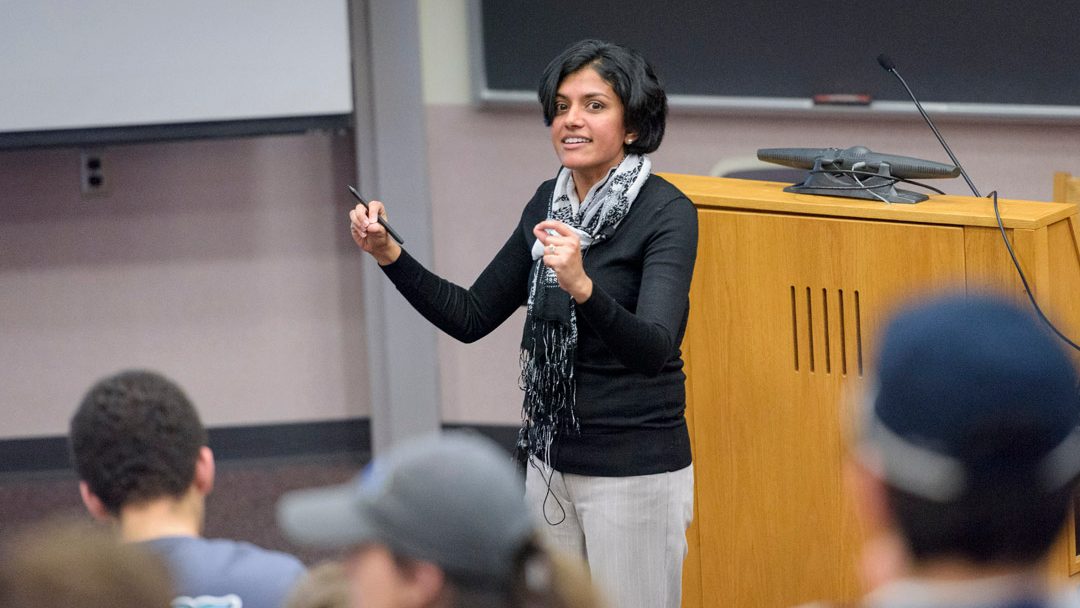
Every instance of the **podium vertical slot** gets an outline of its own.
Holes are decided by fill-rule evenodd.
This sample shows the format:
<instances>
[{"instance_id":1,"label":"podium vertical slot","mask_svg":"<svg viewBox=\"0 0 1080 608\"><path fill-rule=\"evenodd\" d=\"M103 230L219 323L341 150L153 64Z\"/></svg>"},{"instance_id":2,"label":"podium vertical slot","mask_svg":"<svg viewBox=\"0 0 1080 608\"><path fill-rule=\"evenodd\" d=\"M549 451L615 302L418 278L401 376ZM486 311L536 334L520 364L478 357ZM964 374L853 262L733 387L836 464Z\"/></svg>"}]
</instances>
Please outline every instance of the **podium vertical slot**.
<instances>
[{"instance_id":1,"label":"podium vertical slot","mask_svg":"<svg viewBox=\"0 0 1080 608\"><path fill-rule=\"evenodd\" d=\"M856 289L854 293L855 311L856 345L857 362L858 368L858 373L860 377L863 375L864 368L863 359L862 333L861 330L861 313L860 292Z\"/></svg>"},{"instance_id":2,"label":"podium vertical slot","mask_svg":"<svg viewBox=\"0 0 1080 608\"><path fill-rule=\"evenodd\" d=\"M810 372L815 372L815 359L813 321L813 308L811 287L806 287L806 309L807 319L808 341L808 348L809 368Z\"/></svg>"},{"instance_id":3,"label":"podium vertical slot","mask_svg":"<svg viewBox=\"0 0 1080 608\"><path fill-rule=\"evenodd\" d=\"M794 364L795 371L799 371L799 347L798 332L799 334L796 299L796 289L793 284L790 288L791 312L793 342Z\"/></svg>"},{"instance_id":4,"label":"podium vertical slot","mask_svg":"<svg viewBox=\"0 0 1080 608\"><path fill-rule=\"evenodd\" d=\"M822 311L825 358L825 370L827 374L831 373L831 351L830 328L829 320L828 291L826 288L822 288Z\"/></svg>"},{"instance_id":5,"label":"podium vertical slot","mask_svg":"<svg viewBox=\"0 0 1080 608\"><path fill-rule=\"evenodd\" d=\"M846 323L844 297L844 289L838 289L838 300L839 304L838 308L840 337L841 373L847 376L847 358L846 354L847 348Z\"/></svg>"}]
</instances>

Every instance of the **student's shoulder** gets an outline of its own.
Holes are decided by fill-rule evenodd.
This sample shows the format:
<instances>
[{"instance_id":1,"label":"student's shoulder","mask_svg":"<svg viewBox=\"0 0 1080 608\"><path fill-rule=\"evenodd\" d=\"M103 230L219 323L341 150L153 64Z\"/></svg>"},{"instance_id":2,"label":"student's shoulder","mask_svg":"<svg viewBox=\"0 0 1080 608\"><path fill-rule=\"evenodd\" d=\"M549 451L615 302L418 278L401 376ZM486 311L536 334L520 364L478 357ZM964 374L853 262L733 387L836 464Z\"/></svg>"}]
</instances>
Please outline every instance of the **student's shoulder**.
<instances>
[{"instance_id":1,"label":"student's shoulder","mask_svg":"<svg viewBox=\"0 0 1080 608\"><path fill-rule=\"evenodd\" d=\"M298 558L286 552L263 548L250 542L220 538L209 539L192 537L184 538L160 538L150 542L154 548L167 554L173 560L190 566L198 566L213 569L227 569L231 571L264 572L269 576L297 577L305 572L306 568Z\"/></svg>"},{"instance_id":2,"label":"student's shoulder","mask_svg":"<svg viewBox=\"0 0 1080 608\"><path fill-rule=\"evenodd\" d=\"M221 551L233 553L237 559L248 561L260 562L268 566L272 566L280 570L291 570L300 573L304 571L305 567L299 559L286 552L265 548L249 542L226 539L209 539L207 542L216 547Z\"/></svg>"}]
</instances>

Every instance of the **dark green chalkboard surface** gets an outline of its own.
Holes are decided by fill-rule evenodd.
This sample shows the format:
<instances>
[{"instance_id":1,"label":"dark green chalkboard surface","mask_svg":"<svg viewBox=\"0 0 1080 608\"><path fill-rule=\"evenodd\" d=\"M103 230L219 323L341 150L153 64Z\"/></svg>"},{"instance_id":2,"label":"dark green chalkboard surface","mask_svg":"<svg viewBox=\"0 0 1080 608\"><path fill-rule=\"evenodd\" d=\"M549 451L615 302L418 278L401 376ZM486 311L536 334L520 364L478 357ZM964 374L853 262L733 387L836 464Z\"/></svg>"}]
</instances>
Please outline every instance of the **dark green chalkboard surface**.
<instances>
[{"instance_id":1,"label":"dark green chalkboard surface","mask_svg":"<svg viewBox=\"0 0 1080 608\"><path fill-rule=\"evenodd\" d=\"M924 103L1059 106L1042 111L1067 114L1080 111L1080 1L1014 2L999 0L895 0L888 2L806 2L771 0L730 0L719 2L676 0L475 0L474 25L480 28L480 86L485 94L534 91L544 65L570 42L591 36L633 46L650 58L671 94L714 99L741 98L750 106L776 100L808 100L820 94L867 94L875 101L907 101L903 88L875 62L880 53L889 55Z\"/></svg>"}]
</instances>

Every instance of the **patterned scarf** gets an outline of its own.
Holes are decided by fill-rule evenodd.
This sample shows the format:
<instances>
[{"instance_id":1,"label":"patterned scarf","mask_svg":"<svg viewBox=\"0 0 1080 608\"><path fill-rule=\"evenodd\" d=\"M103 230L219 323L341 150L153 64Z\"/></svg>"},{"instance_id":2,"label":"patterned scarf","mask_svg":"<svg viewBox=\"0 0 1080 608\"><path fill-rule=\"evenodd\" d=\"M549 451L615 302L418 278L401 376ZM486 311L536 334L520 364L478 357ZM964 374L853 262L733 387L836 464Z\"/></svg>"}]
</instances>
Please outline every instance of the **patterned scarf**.
<instances>
[{"instance_id":1,"label":"patterned scarf","mask_svg":"<svg viewBox=\"0 0 1080 608\"><path fill-rule=\"evenodd\" d=\"M574 301L559 286L555 272L543 264L543 246L538 239L532 246L533 267L531 272L526 322L522 341L520 385L525 394L522 416L523 423L518 435L517 446L519 454L537 456L550 466L550 445L559 430L580 431L574 409L576 385L574 371L578 334ZM569 225L580 237L583 258L588 248L609 239L628 212L640 189L651 173L651 161L645 155L627 155L620 164L609 172L606 178L592 187L579 205L570 171L563 166L558 173L547 217Z\"/></svg>"}]
</instances>

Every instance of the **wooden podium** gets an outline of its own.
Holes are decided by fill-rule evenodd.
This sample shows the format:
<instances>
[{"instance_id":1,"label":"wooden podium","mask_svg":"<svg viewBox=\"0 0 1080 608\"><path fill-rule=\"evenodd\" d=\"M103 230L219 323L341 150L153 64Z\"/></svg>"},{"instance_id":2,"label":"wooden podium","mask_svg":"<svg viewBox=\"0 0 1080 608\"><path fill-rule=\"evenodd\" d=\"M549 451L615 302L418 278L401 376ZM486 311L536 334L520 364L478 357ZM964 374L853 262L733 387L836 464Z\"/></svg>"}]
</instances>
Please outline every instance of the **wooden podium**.
<instances>
[{"instance_id":1,"label":"wooden podium","mask_svg":"<svg viewBox=\"0 0 1080 608\"><path fill-rule=\"evenodd\" d=\"M935 290L997 290L1027 299L997 226L990 199L941 195L913 205L785 193L780 183L666 174L698 207L700 232L697 264L690 296L691 312L683 347L688 379L688 418L693 446L696 490L695 521L689 533L690 551L684 572L684 607L768 608L793 606L814 600L851 600L862 593L855 568L862 534L842 486L843 436L872 370L878 333L897 306ZM1068 336L1080 336L1080 219L1073 204L1000 200L1000 210L1006 230L1040 306ZM1066 576L1078 569L1075 542L1063 541L1051 567Z\"/></svg>"}]
</instances>

